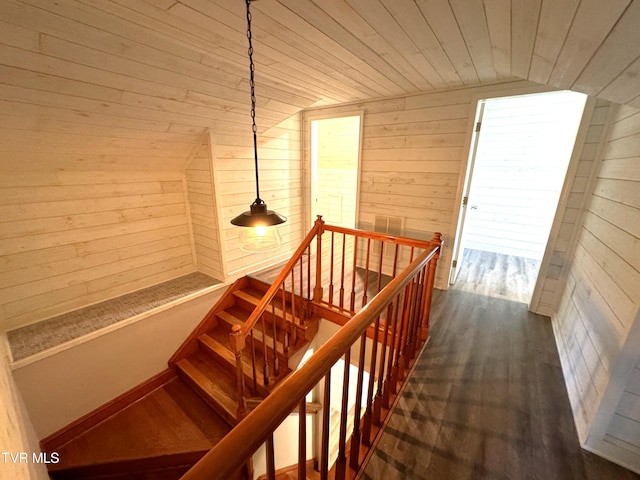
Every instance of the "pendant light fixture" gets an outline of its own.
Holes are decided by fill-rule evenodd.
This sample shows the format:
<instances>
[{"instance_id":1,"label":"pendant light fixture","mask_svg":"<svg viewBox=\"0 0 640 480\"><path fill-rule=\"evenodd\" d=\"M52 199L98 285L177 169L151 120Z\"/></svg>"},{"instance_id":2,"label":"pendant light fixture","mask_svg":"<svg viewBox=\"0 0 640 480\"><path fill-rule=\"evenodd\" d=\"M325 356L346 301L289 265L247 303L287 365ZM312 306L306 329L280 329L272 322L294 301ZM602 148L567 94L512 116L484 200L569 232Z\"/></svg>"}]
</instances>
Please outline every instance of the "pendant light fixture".
<instances>
[{"instance_id":1,"label":"pendant light fixture","mask_svg":"<svg viewBox=\"0 0 640 480\"><path fill-rule=\"evenodd\" d=\"M238 239L241 250L249 252L255 252L272 250L278 248L281 243L281 238L275 226L286 222L286 217L267 209L266 203L260 198L259 187L258 159L257 146L257 130L255 118L255 111L256 103L255 90L253 52L251 26L250 0L246 0L247 34L249 46L248 51L250 70L251 109L254 155L256 198L250 206L250 210L244 212L231 220L231 224L242 227Z\"/></svg>"}]
</instances>

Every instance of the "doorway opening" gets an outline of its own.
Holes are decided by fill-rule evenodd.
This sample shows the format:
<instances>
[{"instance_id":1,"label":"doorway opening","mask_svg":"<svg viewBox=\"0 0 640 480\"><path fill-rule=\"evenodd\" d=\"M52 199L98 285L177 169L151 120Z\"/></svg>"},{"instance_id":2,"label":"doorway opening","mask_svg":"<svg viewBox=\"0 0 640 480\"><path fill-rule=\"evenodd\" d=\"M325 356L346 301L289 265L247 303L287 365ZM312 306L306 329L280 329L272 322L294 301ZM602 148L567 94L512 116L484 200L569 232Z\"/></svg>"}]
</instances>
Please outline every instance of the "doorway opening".
<instances>
[{"instance_id":1,"label":"doorway opening","mask_svg":"<svg viewBox=\"0 0 640 480\"><path fill-rule=\"evenodd\" d=\"M568 91L554 92L479 100L476 116L476 130L470 154L459 225L459 239L454 247L454 261L450 279L451 285L457 281L459 273L471 264L475 267L493 265L493 275L501 275L493 288L504 291L498 296L515 296L518 301L529 303L552 225L586 101L586 95ZM473 279L465 275L467 282L476 282L481 271L471 272ZM519 269L526 269L513 277L513 272ZM482 278L484 284L492 279ZM502 264L496 270L496 261Z\"/></svg>"},{"instance_id":2,"label":"doorway opening","mask_svg":"<svg viewBox=\"0 0 640 480\"><path fill-rule=\"evenodd\" d=\"M325 223L351 228L356 226L358 205L361 140L361 114L339 117L310 119L310 123L311 197L311 223L313 223L317 215L322 215Z\"/></svg>"}]
</instances>

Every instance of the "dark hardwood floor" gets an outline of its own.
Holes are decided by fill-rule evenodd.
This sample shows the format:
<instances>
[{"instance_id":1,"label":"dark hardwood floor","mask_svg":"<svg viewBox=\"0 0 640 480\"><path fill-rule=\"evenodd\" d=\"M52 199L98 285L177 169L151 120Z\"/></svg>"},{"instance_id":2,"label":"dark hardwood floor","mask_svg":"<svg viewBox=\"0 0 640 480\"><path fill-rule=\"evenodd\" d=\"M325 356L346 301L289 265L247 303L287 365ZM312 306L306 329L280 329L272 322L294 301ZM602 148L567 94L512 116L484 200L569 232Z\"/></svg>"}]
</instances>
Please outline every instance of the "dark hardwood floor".
<instances>
[{"instance_id":1,"label":"dark hardwood floor","mask_svg":"<svg viewBox=\"0 0 640 480\"><path fill-rule=\"evenodd\" d=\"M521 299L531 287L520 280L531 276L520 269L528 263L521 260L471 252L472 265L464 265L456 284L448 291L434 291L431 339L415 365L413 373L373 453L362 479L459 480L470 479L511 480L530 479L631 480L640 476L580 448L549 318L530 313Z\"/></svg>"}]
</instances>

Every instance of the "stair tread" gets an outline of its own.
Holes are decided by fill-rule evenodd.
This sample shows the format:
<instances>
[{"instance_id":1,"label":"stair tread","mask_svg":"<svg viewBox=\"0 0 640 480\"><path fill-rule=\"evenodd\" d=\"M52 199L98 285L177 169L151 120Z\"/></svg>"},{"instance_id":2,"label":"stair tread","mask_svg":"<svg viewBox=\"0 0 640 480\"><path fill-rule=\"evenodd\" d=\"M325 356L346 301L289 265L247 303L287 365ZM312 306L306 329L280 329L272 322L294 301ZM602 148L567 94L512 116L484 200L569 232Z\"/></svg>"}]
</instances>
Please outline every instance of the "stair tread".
<instances>
[{"instance_id":1,"label":"stair tread","mask_svg":"<svg viewBox=\"0 0 640 480\"><path fill-rule=\"evenodd\" d=\"M228 341L225 336L218 331L211 331L206 334L200 335L199 340L203 347L220 357L223 361L228 363L231 368L235 369L235 354L227 347ZM271 356L269 359L269 367L270 371L269 380L269 384L265 385L262 373L264 364L264 356L261 348L256 347L255 355L256 357L256 372L257 376L256 381L263 394L267 394L273 387L277 381L288 374L291 370L286 365L286 360L282 361L282 354L280 357L280 374L277 379L271 370L273 363ZM243 369L247 382L253 382L253 370L250 353L245 351L242 357L243 363Z\"/></svg>"},{"instance_id":2,"label":"stair tread","mask_svg":"<svg viewBox=\"0 0 640 480\"><path fill-rule=\"evenodd\" d=\"M254 308L258 305L263 295L256 289L249 287L234 292L234 296L239 299L250 304ZM291 320L291 316L290 312L283 312L278 296L274 300L273 307L267 307L268 314L274 312L277 317L284 319L288 322Z\"/></svg>"},{"instance_id":3,"label":"stair tread","mask_svg":"<svg viewBox=\"0 0 640 480\"><path fill-rule=\"evenodd\" d=\"M218 317L230 327L234 325L243 326L248 316L245 310L230 308L217 313ZM267 320L264 325L266 330L263 336L262 322L257 323L254 335L257 341L262 342L264 336L266 339L268 349L273 349L273 322ZM230 344L228 338L231 330L219 325L216 329L210 330L207 334L214 336L224 345ZM278 338L276 338L276 347L281 356L285 358L283 343L284 329L278 329ZM223 339L219 338L221 334L227 338ZM245 312L244 316L241 312ZM222 329L223 332L219 333Z\"/></svg>"},{"instance_id":4,"label":"stair tread","mask_svg":"<svg viewBox=\"0 0 640 480\"><path fill-rule=\"evenodd\" d=\"M205 399L212 401L223 409L232 419L236 419L238 404L235 377L224 368L208 356L201 351L191 356L181 360L177 364L179 370L188 377L191 381L205 397Z\"/></svg>"}]
</instances>

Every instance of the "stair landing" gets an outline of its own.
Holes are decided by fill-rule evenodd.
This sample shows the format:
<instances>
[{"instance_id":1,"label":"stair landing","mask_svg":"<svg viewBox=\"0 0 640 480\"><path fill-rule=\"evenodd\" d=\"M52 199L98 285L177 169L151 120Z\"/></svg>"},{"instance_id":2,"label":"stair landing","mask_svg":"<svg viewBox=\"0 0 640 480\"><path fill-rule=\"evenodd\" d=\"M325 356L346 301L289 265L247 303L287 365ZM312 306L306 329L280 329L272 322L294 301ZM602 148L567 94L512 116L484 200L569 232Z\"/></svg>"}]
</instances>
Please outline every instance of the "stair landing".
<instances>
[{"instance_id":1,"label":"stair landing","mask_svg":"<svg viewBox=\"0 0 640 480\"><path fill-rule=\"evenodd\" d=\"M99 474L108 477L124 471L130 472L129 478L179 478L181 464L184 471L193 464L230 430L229 426L191 389L180 378L174 378L165 384L58 449L60 463L48 466L51 479L74 478L97 478ZM162 473L165 468L176 473L165 472L168 476ZM149 476L150 470L155 470L156 474Z\"/></svg>"}]
</instances>

